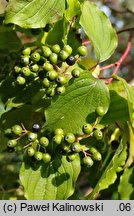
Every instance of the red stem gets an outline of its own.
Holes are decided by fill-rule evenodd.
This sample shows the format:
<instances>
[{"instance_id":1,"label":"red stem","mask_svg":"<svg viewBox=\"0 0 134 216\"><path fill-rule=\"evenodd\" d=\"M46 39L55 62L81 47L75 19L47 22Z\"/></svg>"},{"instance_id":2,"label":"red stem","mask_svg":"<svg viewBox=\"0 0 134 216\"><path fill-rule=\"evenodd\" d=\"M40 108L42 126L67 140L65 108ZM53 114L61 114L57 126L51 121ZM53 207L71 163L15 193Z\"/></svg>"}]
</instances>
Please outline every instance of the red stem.
<instances>
[{"instance_id":1,"label":"red stem","mask_svg":"<svg viewBox=\"0 0 134 216\"><path fill-rule=\"evenodd\" d=\"M101 71L114 67L115 67L115 69L112 74L113 75L117 74L117 72L118 72L120 67L122 63L125 59L129 53L130 49L131 49L132 41L132 32L130 32L130 33L127 46L125 51L120 59L116 62L112 64L102 67L100 70ZM111 83L113 79L112 77L108 79L108 83Z\"/></svg>"}]
</instances>

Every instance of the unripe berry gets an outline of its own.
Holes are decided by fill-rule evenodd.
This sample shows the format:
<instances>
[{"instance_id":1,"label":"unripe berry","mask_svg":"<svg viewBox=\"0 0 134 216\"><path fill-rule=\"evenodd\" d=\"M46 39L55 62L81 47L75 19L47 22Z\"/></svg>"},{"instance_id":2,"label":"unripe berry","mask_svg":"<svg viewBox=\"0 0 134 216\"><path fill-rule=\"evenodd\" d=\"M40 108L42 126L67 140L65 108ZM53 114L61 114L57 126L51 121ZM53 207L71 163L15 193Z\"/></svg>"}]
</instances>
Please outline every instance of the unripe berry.
<instances>
[{"instance_id":1,"label":"unripe berry","mask_svg":"<svg viewBox=\"0 0 134 216\"><path fill-rule=\"evenodd\" d=\"M67 82L67 78L66 77L62 75L58 75L56 79L56 83L59 85L61 85L61 86L66 84Z\"/></svg>"},{"instance_id":2,"label":"unripe berry","mask_svg":"<svg viewBox=\"0 0 134 216\"><path fill-rule=\"evenodd\" d=\"M61 60L65 61L68 57L69 55L66 51L62 50L60 52L60 56Z\"/></svg>"},{"instance_id":3,"label":"unripe berry","mask_svg":"<svg viewBox=\"0 0 134 216\"><path fill-rule=\"evenodd\" d=\"M59 53L61 49L59 45L58 44L54 44L56 45L53 45L51 49L53 52L58 54Z\"/></svg>"},{"instance_id":4,"label":"unripe berry","mask_svg":"<svg viewBox=\"0 0 134 216\"><path fill-rule=\"evenodd\" d=\"M27 47L23 49L22 52L23 55L30 55L31 51L31 48L29 47Z\"/></svg>"},{"instance_id":5,"label":"unripe berry","mask_svg":"<svg viewBox=\"0 0 134 216\"><path fill-rule=\"evenodd\" d=\"M68 45L65 45L63 48L64 52L65 50L70 56L72 52L72 47Z\"/></svg>"},{"instance_id":6,"label":"unripe berry","mask_svg":"<svg viewBox=\"0 0 134 216\"><path fill-rule=\"evenodd\" d=\"M74 78L78 78L80 75L80 70L76 68L74 69L73 69L71 73Z\"/></svg>"},{"instance_id":7,"label":"unripe berry","mask_svg":"<svg viewBox=\"0 0 134 216\"><path fill-rule=\"evenodd\" d=\"M28 141L31 142L36 140L37 138L37 134L35 133L29 132L28 135Z\"/></svg>"},{"instance_id":8,"label":"unripe berry","mask_svg":"<svg viewBox=\"0 0 134 216\"><path fill-rule=\"evenodd\" d=\"M66 90L65 86L59 86L61 87L57 87L56 90L57 94L64 94Z\"/></svg>"},{"instance_id":9,"label":"unripe berry","mask_svg":"<svg viewBox=\"0 0 134 216\"><path fill-rule=\"evenodd\" d=\"M15 139L11 139L13 140L9 140L7 143L7 146L12 148L16 146L17 144L17 140Z\"/></svg>"},{"instance_id":10,"label":"unripe berry","mask_svg":"<svg viewBox=\"0 0 134 216\"><path fill-rule=\"evenodd\" d=\"M53 65L48 62L46 62L43 64L43 68L47 71L49 71L53 70Z\"/></svg>"},{"instance_id":11,"label":"unripe berry","mask_svg":"<svg viewBox=\"0 0 134 216\"><path fill-rule=\"evenodd\" d=\"M58 55L55 53L51 53L51 55L49 57L51 63L56 64L57 64L58 59Z\"/></svg>"},{"instance_id":12,"label":"unripe berry","mask_svg":"<svg viewBox=\"0 0 134 216\"><path fill-rule=\"evenodd\" d=\"M77 51L79 55L84 56L86 56L88 51L86 46L82 46L78 47Z\"/></svg>"},{"instance_id":13,"label":"unripe berry","mask_svg":"<svg viewBox=\"0 0 134 216\"><path fill-rule=\"evenodd\" d=\"M33 64L30 66L30 70L33 72L38 72L39 70L39 66L37 64Z\"/></svg>"},{"instance_id":14,"label":"unripe berry","mask_svg":"<svg viewBox=\"0 0 134 216\"><path fill-rule=\"evenodd\" d=\"M50 70L52 71L48 71L46 74L46 75L48 78L48 79L52 81L55 80L58 75L56 71L54 70Z\"/></svg>"},{"instance_id":15,"label":"unripe berry","mask_svg":"<svg viewBox=\"0 0 134 216\"><path fill-rule=\"evenodd\" d=\"M49 97L53 97L55 94L55 88L53 87L49 87L46 92L46 95Z\"/></svg>"},{"instance_id":16,"label":"unripe berry","mask_svg":"<svg viewBox=\"0 0 134 216\"><path fill-rule=\"evenodd\" d=\"M57 145L61 144L62 140L62 135L55 135L53 138L54 143L58 144Z\"/></svg>"},{"instance_id":17,"label":"unripe berry","mask_svg":"<svg viewBox=\"0 0 134 216\"><path fill-rule=\"evenodd\" d=\"M95 110L97 115L102 117L103 116L105 115L105 111L103 107L101 106L100 106L95 109L97 110Z\"/></svg>"},{"instance_id":18,"label":"unripe berry","mask_svg":"<svg viewBox=\"0 0 134 216\"><path fill-rule=\"evenodd\" d=\"M46 78L44 78L42 82L43 86L46 88L48 88L50 85L50 81Z\"/></svg>"},{"instance_id":19,"label":"unripe berry","mask_svg":"<svg viewBox=\"0 0 134 216\"><path fill-rule=\"evenodd\" d=\"M47 137L41 137L39 141L40 143L43 147L47 147L49 145L49 141Z\"/></svg>"},{"instance_id":20,"label":"unripe berry","mask_svg":"<svg viewBox=\"0 0 134 216\"><path fill-rule=\"evenodd\" d=\"M56 128L54 132L55 135L59 135L64 136L64 132L62 128Z\"/></svg>"},{"instance_id":21,"label":"unripe berry","mask_svg":"<svg viewBox=\"0 0 134 216\"><path fill-rule=\"evenodd\" d=\"M28 156L32 157L33 155L34 157L35 151L33 147L29 147L28 146L27 151Z\"/></svg>"},{"instance_id":22,"label":"unripe berry","mask_svg":"<svg viewBox=\"0 0 134 216\"><path fill-rule=\"evenodd\" d=\"M102 158L101 154L99 152L95 152L92 156L93 159L97 161L100 161Z\"/></svg>"},{"instance_id":23,"label":"unripe berry","mask_svg":"<svg viewBox=\"0 0 134 216\"><path fill-rule=\"evenodd\" d=\"M21 60L20 60L22 64L26 66L29 65L29 57L30 59L29 55L24 55L26 56L21 56Z\"/></svg>"},{"instance_id":24,"label":"unripe berry","mask_svg":"<svg viewBox=\"0 0 134 216\"><path fill-rule=\"evenodd\" d=\"M14 72L16 73L20 73L21 71L21 67L20 67L16 65L14 68Z\"/></svg>"},{"instance_id":25,"label":"unripe berry","mask_svg":"<svg viewBox=\"0 0 134 216\"><path fill-rule=\"evenodd\" d=\"M12 129L11 128L7 128L4 133L4 134L7 138L11 138L13 134L12 133Z\"/></svg>"},{"instance_id":26,"label":"unripe berry","mask_svg":"<svg viewBox=\"0 0 134 216\"><path fill-rule=\"evenodd\" d=\"M24 85L26 81L24 77L20 76L18 76L16 80L16 82L20 85Z\"/></svg>"},{"instance_id":27,"label":"unripe berry","mask_svg":"<svg viewBox=\"0 0 134 216\"><path fill-rule=\"evenodd\" d=\"M89 148L90 153L95 154L93 153L98 152L96 148L92 147Z\"/></svg>"},{"instance_id":28,"label":"unripe berry","mask_svg":"<svg viewBox=\"0 0 134 216\"><path fill-rule=\"evenodd\" d=\"M31 60L34 62L38 62L40 59L40 54L39 53L35 51L35 52L31 54Z\"/></svg>"},{"instance_id":29,"label":"unripe berry","mask_svg":"<svg viewBox=\"0 0 134 216\"><path fill-rule=\"evenodd\" d=\"M45 163L49 163L51 160L51 155L47 153L44 153L42 157L42 158L44 162Z\"/></svg>"},{"instance_id":30,"label":"unripe berry","mask_svg":"<svg viewBox=\"0 0 134 216\"><path fill-rule=\"evenodd\" d=\"M76 142L74 142L71 147L72 151L73 151L77 153L79 153L81 150L82 149L80 143Z\"/></svg>"},{"instance_id":31,"label":"unripe berry","mask_svg":"<svg viewBox=\"0 0 134 216\"><path fill-rule=\"evenodd\" d=\"M19 125L14 125L11 130L12 130L12 132L16 135L21 135L23 130L22 131L22 127Z\"/></svg>"},{"instance_id":32,"label":"unripe berry","mask_svg":"<svg viewBox=\"0 0 134 216\"><path fill-rule=\"evenodd\" d=\"M41 161L43 157L43 156L42 152L38 151L36 153L35 151L34 157L37 161Z\"/></svg>"},{"instance_id":33,"label":"unripe berry","mask_svg":"<svg viewBox=\"0 0 134 216\"><path fill-rule=\"evenodd\" d=\"M93 133L94 137L98 140L101 140L103 138L103 134L102 131L99 130L95 130Z\"/></svg>"},{"instance_id":34,"label":"unripe berry","mask_svg":"<svg viewBox=\"0 0 134 216\"><path fill-rule=\"evenodd\" d=\"M91 157L87 156L86 155L83 159L83 163L88 166L91 167L93 164L94 163Z\"/></svg>"},{"instance_id":35,"label":"unripe berry","mask_svg":"<svg viewBox=\"0 0 134 216\"><path fill-rule=\"evenodd\" d=\"M93 129L93 128L91 124L86 124L84 125L83 126L83 132L87 134L88 134L92 133Z\"/></svg>"},{"instance_id":36,"label":"unripe berry","mask_svg":"<svg viewBox=\"0 0 134 216\"><path fill-rule=\"evenodd\" d=\"M22 74L27 77L28 76L32 75L31 74L31 72L29 68L27 67L23 67L21 70Z\"/></svg>"},{"instance_id":37,"label":"unripe berry","mask_svg":"<svg viewBox=\"0 0 134 216\"><path fill-rule=\"evenodd\" d=\"M64 138L66 142L68 142L70 144L75 142L75 137L73 133L68 133L64 136L66 137Z\"/></svg>"},{"instance_id":38,"label":"unripe berry","mask_svg":"<svg viewBox=\"0 0 134 216\"><path fill-rule=\"evenodd\" d=\"M50 48L46 46L43 46L43 53L44 57L49 57L50 56L52 52Z\"/></svg>"}]
</instances>

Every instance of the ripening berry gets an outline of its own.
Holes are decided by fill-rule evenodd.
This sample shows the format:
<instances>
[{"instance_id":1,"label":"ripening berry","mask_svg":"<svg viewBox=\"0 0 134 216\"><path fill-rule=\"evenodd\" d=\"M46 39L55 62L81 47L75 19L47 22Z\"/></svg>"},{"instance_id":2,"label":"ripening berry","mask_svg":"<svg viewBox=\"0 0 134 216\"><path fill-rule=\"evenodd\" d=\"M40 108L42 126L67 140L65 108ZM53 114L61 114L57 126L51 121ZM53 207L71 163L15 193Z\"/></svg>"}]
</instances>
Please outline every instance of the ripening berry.
<instances>
[{"instance_id":1,"label":"ripening berry","mask_svg":"<svg viewBox=\"0 0 134 216\"><path fill-rule=\"evenodd\" d=\"M37 123L34 123L32 126L33 133L34 132L39 132L41 129L41 125Z\"/></svg>"}]
</instances>

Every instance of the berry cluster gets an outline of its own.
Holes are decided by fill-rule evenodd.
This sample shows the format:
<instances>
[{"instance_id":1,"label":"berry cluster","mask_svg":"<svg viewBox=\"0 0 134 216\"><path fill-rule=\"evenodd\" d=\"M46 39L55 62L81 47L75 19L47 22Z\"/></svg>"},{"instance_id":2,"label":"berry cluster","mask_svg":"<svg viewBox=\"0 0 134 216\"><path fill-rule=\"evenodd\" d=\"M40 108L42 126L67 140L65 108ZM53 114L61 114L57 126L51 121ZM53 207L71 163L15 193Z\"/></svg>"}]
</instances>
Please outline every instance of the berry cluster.
<instances>
[{"instance_id":1,"label":"berry cluster","mask_svg":"<svg viewBox=\"0 0 134 216\"><path fill-rule=\"evenodd\" d=\"M87 47L83 46L78 47L76 56L72 55L73 50L71 49L73 48L69 45L65 45L61 48L58 44L54 44L56 45L50 46L45 45L39 48L33 49L29 47L24 48L21 51L20 57L16 63L14 67L13 73L16 78L16 83L20 85L24 85L25 84L27 85L34 80L38 80L41 84L42 88L44 88L46 92L46 95L50 97L54 95L55 93L60 94L64 93L65 91L65 87L68 81L68 78L71 75L75 78L79 77L80 73L80 71L78 68L74 68L70 73L68 76L65 72L68 67L74 65L80 56L85 56L87 53ZM62 63L66 63L66 68L65 66L63 70L60 68L62 67Z\"/></svg>"},{"instance_id":2,"label":"berry cluster","mask_svg":"<svg viewBox=\"0 0 134 216\"><path fill-rule=\"evenodd\" d=\"M98 128L98 124L97 122L99 118L105 114L103 107L100 107L102 106L96 108L96 112L97 116L95 123L92 125L88 123L83 125L82 129L83 133L80 135L76 135L70 132L66 133L64 131L62 128L57 128L50 137L47 133L41 133L41 125L37 123L33 124L32 129L32 131L27 131L23 125L15 125L11 128L10 128L5 131L5 135L9 138L7 145L7 146L11 153L15 150L16 146L18 146L23 139L24 146L23 144L23 148L28 156L35 159L37 161L41 161L43 159L44 163L48 163L52 160L54 151L55 152L59 152L61 154L65 154L68 160L71 161L75 160L77 154L79 153L83 163L90 167L93 165L94 161L100 161L102 158L101 153L97 150L95 146L90 145L90 137L92 137L98 141L102 140L103 136L103 132L99 129ZM83 144L81 140L89 138L88 144Z\"/></svg>"}]
</instances>

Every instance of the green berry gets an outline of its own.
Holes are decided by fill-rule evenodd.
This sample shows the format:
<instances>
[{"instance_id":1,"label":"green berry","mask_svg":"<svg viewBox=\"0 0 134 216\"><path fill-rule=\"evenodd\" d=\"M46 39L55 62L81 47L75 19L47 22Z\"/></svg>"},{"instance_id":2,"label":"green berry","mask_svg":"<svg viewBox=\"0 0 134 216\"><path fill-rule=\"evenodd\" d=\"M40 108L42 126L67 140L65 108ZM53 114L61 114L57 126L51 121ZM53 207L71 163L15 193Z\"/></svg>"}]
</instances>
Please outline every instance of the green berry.
<instances>
[{"instance_id":1,"label":"green berry","mask_svg":"<svg viewBox=\"0 0 134 216\"><path fill-rule=\"evenodd\" d=\"M49 71L53 70L53 65L48 62L46 62L43 64L43 68L47 71Z\"/></svg>"},{"instance_id":2,"label":"green berry","mask_svg":"<svg viewBox=\"0 0 134 216\"><path fill-rule=\"evenodd\" d=\"M55 135L53 138L54 143L58 144L57 145L61 144L62 140L62 135Z\"/></svg>"},{"instance_id":3,"label":"green berry","mask_svg":"<svg viewBox=\"0 0 134 216\"><path fill-rule=\"evenodd\" d=\"M17 140L15 139L11 139L13 140L9 140L7 143L7 146L12 148L16 146L17 144Z\"/></svg>"},{"instance_id":4,"label":"green berry","mask_svg":"<svg viewBox=\"0 0 134 216\"><path fill-rule=\"evenodd\" d=\"M47 147L49 145L49 141L47 137L41 137L39 141L40 143L43 147Z\"/></svg>"},{"instance_id":5,"label":"green berry","mask_svg":"<svg viewBox=\"0 0 134 216\"><path fill-rule=\"evenodd\" d=\"M88 166L91 167L93 164L94 163L91 157L87 156L86 155L83 159L83 163Z\"/></svg>"},{"instance_id":6,"label":"green berry","mask_svg":"<svg viewBox=\"0 0 134 216\"><path fill-rule=\"evenodd\" d=\"M52 81L55 80L58 74L57 73L55 70L50 70L52 71L48 71L46 74L46 75L48 78L48 79Z\"/></svg>"},{"instance_id":7,"label":"green berry","mask_svg":"<svg viewBox=\"0 0 134 216\"><path fill-rule=\"evenodd\" d=\"M23 55L30 55L31 51L31 48L29 47L27 47L23 49L22 52Z\"/></svg>"},{"instance_id":8,"label":"green berry","mask_svg":"<svg viewBox=\"0 0 134 216\"><path fill-rule=\"evenodd\" d=\"M62 75L58 75L56 79L56 83L61 86L66 84L67 82L67 78L66 77Z\"/></svg>"},{"instance_id":9,"label":"green berry","mask_svg":"<svg viewBox=\"0 0 134 216\"><path fill-rule=\"evenodd\" d=\"M44 153L42 157L42 158L44 162L45 163L49 163L51 160L51 155L47 153Z\"/></svg>"},{"instance_id":10,"label":"green berry","mask_svg":"<svg viewBox=\"0 0 134 216\"><path fill-rule=\"evenodd\" d=\"M39 66L36 64L34 64L30 66L30 70L33 72L38 72L39 70Z\"/></svg>"},{"instance_id":11,"label":"green berry","mask_svg":"<svg viewBox=\"0 0 134 216\"><path fill-rule=\"evenodd\" d=\"M29 65L29 59L30 59L29 55L23 55L25 56L21 56L21 63L26 66Z\"/></svg>"},{"instance_id":12,"label":"green berry","mask_svg":"<svg viewBox=\"0 0 134 216\"><path fill-rule=\"evenodd\" d=\"M98 152L96 148L92 147L89 148L90 153L95 154L93 153Z\"/></svg>"},{"instance_id":13,"label":"green berry","mask_svg":"<svg viewBox=\"0 0 134 216\"><path fill-rule=\"evenodd\" d=\"M26 81L24 77L18 76L16 80L19 85L24 85Z\"/></svg>"},{"instance_id":14,"label":"green berry","mask_svg":"<svg viewBox=\"0 0 134 216\"><path fill-rule=\"evenodd\" d=\"M28 135L28 141L31 142L36 140L37 138L37 134L35 133L29 132Z\"/></svg>"},{"instance_id":15,"label":"green berry","mask_svg":"<svg viewBox=\"0 0 134 216\"><path fill-rule=\"evenodd\" d=\"M36 153L35 151L34 157L37 161L41 161L43 157L43 156L42 152L38 151Z\"/></svg>"},{"instance_id":16,"label":"green berry","mask_svg":"<svg viewBox=\"0 0 134 216\"><path fill-rule=\"evenodd\" d=\"M69 55L66 51L62 50L60 52L60 56L61 60L65 61L68 57Z\"/></svg>"},{"instance_id":17,"label":"green berry","mask_svg":"<svg viewBox=\"0 0 134 216\"><path fill-rule=\"evenodd\" d=\"M95 109L97 110L95 110L97 115L102 117L103 116L105 115L105 111L103 107L101 106L100 106Z\"/></svg>"},{"instance_id":18,"label":"green berry","mask_svg":"<svg viewBox=\"0 0 134 216\"><path fill-rule=\"evenodd\" d=\"M95 152L92 156L93 159L97 161L100 161L102 158L101 154L99 152Z\"/></svg>"},{"instance_id":19,"label":"green berry","mask_svg":"<svg viewBox=\"0 0 134 216\"><path fill-rule=\"evenodd\" d=\"M80 56L86 56L88 51L86 46L81 46L79 47L78 47L77 51Z\"/></svg>"},{"instance_id":20,"label":"green berry","mask_svg":"<svg viewBox=\"0 0 134 216\"><path fill-rule=\"evenodd\" d=\"M76 68L74 69L73 69L71 73L74 78L78 78L80 75L80 70Z\"/></svg>"},{"instance_id":21,"label":"green berry","mask_svg":"<svg viewBox=\"0 0 134 216\"><path fill-rule=\"evenodd\" d=\"M32 75L31 74L31 72L29 68L27 67L23 67L21 70L22 74L27 77L28 76Z\"/></svg>"},{"instance_id":22,"label":"green berry","mask_svg":"<svg viewBox=\"0 0 134 216\"><path fill-rule=\"evenodd\" d=\"M21 67L20 67L16 65L14 68L14 72L16 73L20 73L21 71Z\"/></svg>"},{"instance_id":23,"label":"green berry","mask_svg":"<svg viewBox=\"0 0 134 216\"><path fill-rule=\"evenodd\" d=\"M59 135L64 136L64 132L63 129L59 128L56 128L54 132L55 135Z\"/></svg>"},{"instance_id":24,"label":"green berry","mask_svg":"<svg viewBox=\"0 0 134 216\"><path fill-rule=\"evenodd\" d=\"M27 151L28 156L32 157L32 155L33 157L35 153L35 149L33 147L29 147L28 146Z\"/></svg>"},{"instance_id":25,"label":"green berry","mask_svg":"<svg viewBox=\"0 0 134 216\"><path fill-rule=\"evenodd\" d=\"M59 53L61 49L59 45L58 44L54 44L56 45L53 45L51 49L53 52L58 54Z\"/></svg>"},{"instance_id":26,"label":"green berry","mask_svg":"<svg viewBox=\"0 0 134 216\"><path fill-rule=\"evenodd\" d=\"M12 130L12 132L16 135L21 135L23 130L22 131L22 127L19 125L14 125L11 130Z\"/></svg>"},{"instance_id":27,"label":"green berry","mask_svg":"<svg viewBox=\"0 0 134 216\"><path fill-rule=\"evenodd\" d=\"M46 46L43 46L43 53L44 57L49 57L50 56L52 52L50 48Z\"/></svg>"},{"instance_id":28,"label":"green berry","mask_svg":"<svg viewBox=\"0 0 134 216\"><path fill-rule=\"evenodd\" d=\"M40 59L40 54L37 52L35 52L31 54L31 60L34 62L38 62Z\"/></svg>"},{"instance_id":29,"label":"green berry","mask_svg":"<svg viewBox=\"0 0 134 216\"><path fill-rule=\"evenodd\" d=\"M76 155L78 154L73 153L75 154L70 154L67 156L70 161L74 161L76 159Z\"/></svg>"},{"instance_id":30,"label":"green berry","mask_svg":"<svg viewBox=\"0 0 134 216\"><path fill-rule=\"evenodd\" d=\"M57 64L58 59L58 55L55 53L51 53L51 55L49 57L50 62L53 64Z\"/></svg>"},{"instance_id":31,"label":"green berry","mask_svg":"<svg viewBox=\"0 0 134 216\"><path fill-rule=\"evenodd\" d=\"M81 151L81 147L80 143L76 142L74 142L71 147L72 151L73 151L77 153L79 153Z\"/></svg>"},{"instance_id":32,"label":"green berry","mask_svg":"<svg viewBox=\"0 0 134 216\"><path fill-rule=\"evenodd\" d=\"M70 54L71 56L72 51L72 47L68 45L65 45L63 48L63 50L67 52L69 56Z\"/></svg>"},{"instance_id":33,"label":"green berry","mask_svg":"<svg viewBox=\"0 0 134 216\"><path fill-rule=\"evenodd\" d=\"M12 129L11 128L7 128L4 133L4 134L7 138L11 138L13 134L12 133Z\"/></svg>"},{"instance_id":34,"label":"green berry","mask_svg":"<svg viewBox=\"0 0 134 216\"><path fill-rule=\"evenodd\" d=\"M43 86L46 88L48 88L50 85L50 81L46 78L44 78L42 82Z\"/></svg>"},{"instance_id":35,"label":"green berry","mask_svg":"<svg viewBox=\"0 0 134 216\"><path fill-rule=\"evenodd\" d=\"M57 87L56 90L57 94L64 94L66 90L65 86L59 86L61 87Z\"/></svg>"},{"instance_id":36,"label":"green berry","mask_svg":"<svg viewBox=\"0 0 134 216\"><path fill-rule=\"evenodd\" d=\"M73 133L68 133L64 136L66 137L64 138L66 142L68 142L70 144L75 142L75 137Z\"/></svg>"},{"instance_id":37,"label":"green berry","mask_svg":"<svg viewBox=\"0 0 134 216\"><path fill-rule=\"evenodd\" d=\"M69 152L70 152L70 147L64 144L63 146L62 144L62 153L65 154Z\"/></svg>"},{"instance_id":38,"label":"green berry","mask_svg":"<svg viewBox=\"0 0 134 216\"><path fill-rule=\"evenodd\" d=\"M49 97L51 97L55 95L55 88L53 87L49 87L46 92L46 95Z\"/></svg>"},{"instance_id":39,"label":"green berry","mask_svg":"<svg viewBox=\"0 0 134 216\"><path fill-rule=\"evenodd\" d=\"M94 137L98 140L101 140L103 138L103 134L102 131L99 130L95 130L93 133Z\"/></svg>"},{"instance_id":40,"label":"green berry","mask_svg":"<svg viewBox=\"0 0 134 216\"><path fill-rule=\"evenodd\" d=\"M93 129L93 128L91 124L86 124L84 125L83 126L83 132L87 134L88 134L92 133Z\"/></svg>"}]
</instances>

